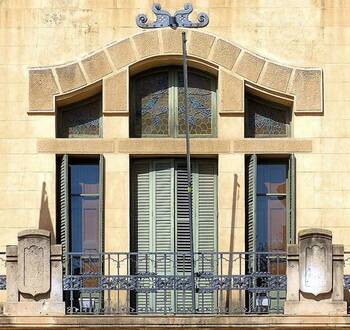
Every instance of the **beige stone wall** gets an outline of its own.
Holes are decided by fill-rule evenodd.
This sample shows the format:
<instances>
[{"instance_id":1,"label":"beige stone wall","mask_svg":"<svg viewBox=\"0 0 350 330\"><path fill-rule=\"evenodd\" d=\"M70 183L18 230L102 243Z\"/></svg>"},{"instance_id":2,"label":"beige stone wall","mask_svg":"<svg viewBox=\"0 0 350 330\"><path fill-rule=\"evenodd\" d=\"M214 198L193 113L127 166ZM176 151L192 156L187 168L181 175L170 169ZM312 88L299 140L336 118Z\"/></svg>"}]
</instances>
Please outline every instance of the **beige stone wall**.
<instances>
[{"instance_id":1,"label":"beige stone wall","mask_svg":"<svg viewBox=\"0 0 350 330\"><path fill-rule=\"evenodd\" d=\"M303 139L304 147L291 146L281 142L281 152L297 151L297 229L315 226L333 230L335 243L342 243L350 250L349 236L350 196L350 105L350 26L349 2L338 0L191 0L195 10L207 12L210 18L210 25L203 30L231 42L261 56L253 57L248 53L237 62L228 60L216 47L235 56L236 49L222 41L216 43L209 56L213 62L222 64L222 76L228 75L225 86L231 86L235 93L241 93L242 82L230 69L253 82L262 83L279 91L285 91L288 85L289 67L319 67L323 69L324 108L322 114L299 114L293 116L293 138ZM53 113L29 114L28 67L59 65L79 60L111 43L141 32L135 25L135 16L139 13L147 13L151 20L151 0L1 0L0 5L0 209L0 250L4 250L6 244L15 244L17 232L23 228L38 227L55 231L55 140L46 145L44 140L55 138L55 118ZM255 147L234 140L243 138L243 103L230 100L229 90L221 88L226 98L220 100L223 111L229 112L218 117L218 145L210 144L210 153L217 149L219 168L219 234L220 250L244 250L244 152L253 152ZM129 199L128 195L129 157L126 147L136 148L135 153L140 154L143 147L114 139L128 139L128 117L125 113L126 99L108 101L116 95L106 93L105 98L106 112L118 111L118 115L109 114L104 116L104 137L107 141L99 145L88 145L94 150L104 150L106 159L106 250L128 250ZM100 68L104 75L121 70L129 59L135 60L133 51L127 45L120 50L118 45L109 50L107 59L102 52L82 62L82 68L76 64L56 71L54 79L59 79L61 92L89 84L101 78ZM146 39L135 37L134 44L140 57L151 55L156 47L163 47L170 53L180 52L171 41L178 40L171 32L165 32L160 45L151 32ZM206 51L200 48L212 39L198 36L188 51L201 56ZM185 1L159 0L163 7L172 12L182 7ZM303 95L314 82L311 78L308 85L297 84L290 86L290 90ZM105 83L113 89L123 76L122 72L116 76L111 76ZM262 68L265 58L284 65L285 69L273 63ZM177 154L182 148L175 140L172 151ZM295 82L304 79L302 73L295 71ZM282 78L277 83L272 80L277 75ZM250 70L252 62L258 72ZM259 145L258 151L270 147ZM302 108L299 97L295 102ZM57 86L51 85L52 91L56 91ZM279 153L276 145L273 153ZM50 109L50 100L45 105Z\"/></svg>"}]
</instances>

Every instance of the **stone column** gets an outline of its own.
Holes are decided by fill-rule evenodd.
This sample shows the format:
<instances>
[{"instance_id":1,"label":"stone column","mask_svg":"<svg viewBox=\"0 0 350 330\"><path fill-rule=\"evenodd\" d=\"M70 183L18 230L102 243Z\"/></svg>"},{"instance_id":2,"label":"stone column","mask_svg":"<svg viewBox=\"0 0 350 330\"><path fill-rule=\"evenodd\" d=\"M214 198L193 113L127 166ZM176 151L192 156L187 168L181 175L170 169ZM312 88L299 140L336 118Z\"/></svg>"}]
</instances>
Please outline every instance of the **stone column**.
<instances>
[{"instance_id":1,"label":"stone column","mask_svg":"<svg viewBox=\"0 0 350 330\"><path fill-rule=\"evenodd\" d=\"M299 241L297 245L288 246L287 288L287 295L284 312L290 315L346 315L347 311L347 305L344 299L343 289L344 249L343 245L332 245L332 234L330 231L321 229L310 229L299 232Z\"/></svg>"},{"instance_id":2,"label":"stone column","mask_svg":"<svg viewBox=\"0 0 350 330\"><path fill-rule=\"evenodd\" d=\"M4 305L4 315L11 315L32 316L41 315L65 315L65 305L63 301L62 278L62 250L60 245L50 245L50 232L45 230L26 230L18 233L18 246L7 246L6 253L7 302Z\"/></svg>"}]
</instances>

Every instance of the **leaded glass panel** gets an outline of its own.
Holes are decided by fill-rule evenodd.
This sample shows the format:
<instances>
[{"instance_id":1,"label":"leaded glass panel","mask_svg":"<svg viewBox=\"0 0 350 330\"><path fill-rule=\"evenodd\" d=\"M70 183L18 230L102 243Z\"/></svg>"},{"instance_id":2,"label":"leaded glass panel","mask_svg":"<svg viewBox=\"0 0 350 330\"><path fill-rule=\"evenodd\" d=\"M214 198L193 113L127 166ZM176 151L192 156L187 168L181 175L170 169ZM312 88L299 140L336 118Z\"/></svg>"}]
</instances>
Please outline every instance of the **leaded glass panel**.
<instances>
[{"instance_id":1,"label":"leaded glass panel","mask_svg":"<svg viewBox=\"0 0 350 330\"><path fill-rule=\"evenodd\" d=\"M132 115L130 122L130 127L131 137L152 137L156 136L171 137L184 136L185 130L184 91L183 86L182 69L179 67L169 67L155 70L135 76L131 84L130 111ZM215 136L216 132L216 82L215 78L195 70L189 70L188 74L189 82L188 96L189 96L188 102L190 133L195 136Z\"/></svg>"},{"instance_id":2,"label":"leaded glass panel","mask_svg":"<svg viewBox=\"0 0 350 330\"><path fill-rule=\"evenodd\" d=\"M212 132L212 97L213 93L212 80L204 76L190 72L188 75L188 106L189 122L190 134L197 135L210 135ZM186 127L184 103L184 98L183 77L182 73L179 73L178 103L178 134L185 134Z\"/></svg>"},{"instance_id":3,"label":"leaded glass panel","mask_svg":"<svg viewBox=\"0 0 350 330\"><path fill-rule=\"evenodd\" d=\"M101 96L100 94L90 98L58 109L57 135L61 138L81 138L100 137L100 125L102 109Z\"/></svg>"},{"instance_id":4,"label":"leaded glass panel","mask_svg":"<svg viewBox=\"0 0 350 330\"><path fill-rule=\"evenodd\" d=\"M246 130L245 137L286 137L290 135L290 111L287 107L283 107L270 102L270 103L257 97L249 96L246 99Z\"/></svg>"},{"instance_id":5,"label":"leaded glass panel","mask_svg":"<svg viewBox=\"0 0 350 330\"><path fill-rule=\"evenodd\" d=\"M134 88L135 88L135 112L134 133L136 136L155 135L168 135L169 131L169 79L168 72L157 72L140 78L136 80Z\"/></svg>"}]
</instances>

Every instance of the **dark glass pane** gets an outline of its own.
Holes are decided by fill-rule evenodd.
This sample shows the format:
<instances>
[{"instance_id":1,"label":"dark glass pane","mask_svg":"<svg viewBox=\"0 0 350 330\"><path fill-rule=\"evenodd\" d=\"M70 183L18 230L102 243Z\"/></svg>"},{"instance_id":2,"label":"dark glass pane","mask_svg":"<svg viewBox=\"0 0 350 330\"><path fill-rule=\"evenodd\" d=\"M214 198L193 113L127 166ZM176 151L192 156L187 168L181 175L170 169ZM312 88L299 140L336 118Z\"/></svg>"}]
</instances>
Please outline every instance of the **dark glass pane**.
<instances>
[{"instance_id":1,"label":"dark glass pane","mask_svg":"<svg viewBox=\"0 0 350 330\"><path fill-rule=\"evenodd\" d=\"M258 196L257 199L257 231L256 235L257 245L257 251L262 252L271 252L286 251L286 197Z\"/></svg>"},{"instance_id":2,"label":"dark glass pane","mask_svg":"<svg viewBox=\"0 0 350 330\"><path fill-rule=\"evenodd\" d=\"M90 197L72 196L71 199L71 248L72 252L96 253L99 248L99 197Z\"/></svg>"},{"instance_id":3,"label":"dark glass pane","mask_svg":"<svg viewBox=\"0 0 350 330\"><path fill-rule=\"evenodd\" d=\"M287 163L258 163L258 167L257 172L258 170L257 183L257 194L276 193L286 193L286 183L288 167Z\"/></svg>"},{"instance_id":4,"label":"dark glass pane","mask_svg":"<svg viewBox=\"0 0 350 330\"><path fill-rule=\"evenodd\" d=\"M70 190L71 194L99 194L99 165L95 164L73 164L69 166L70 182Z\"/></svg>"},{"instance_id":5,"label":"dark glass pane","mask_svg":"<svg viewBox=\"0 0 350 330\"><path fill-rule=\"evenodd\" d=\"M289 109L285 109L275 106L271 103L258 99L260 98L247 97L246 100L247 104L246 131L246 137L283 136L288 136L289 116Z\"/></svg>"},{"instance_id":6,"label":"dark glass pane","mask_svg":"<svg viewBox=\"0 0 350 330\"><path fill-rule=\"evenodd\" d=\"M65 138L74 138L95 137L99 137L100 133L101 102L101 95L67 106L58 109L59 114L58 119L58 137Z\"/></svg>"},{"instance_id":7,"label":"dark glass pane","mask_svg":"<svg viewBox=\"0 0 350 330\"><path fill-rule=\"evenodd\" d=\"M159 72L137 79L134 86L136 99L135 102L136 106L134 127L136 136L151 135L168 135L169 100L169 93L168 72Z\"/></svg>"},{"instance_id":8,"label":"dark glass pane","mask_svg":"<svg viewBox=\"0 0 350 330\"><path fill-rule=\"evenodd\" d=\"M198 134L196 135L204 134L208 135L212 133L212 83L211 85L212 80L201 75L189 72L188 75L188 100L189 122L190 134ZM178 130L179 134L185 134L186 127L184 103L183 75L179 72L178 106Z\"/></svg>"}]
</instances>

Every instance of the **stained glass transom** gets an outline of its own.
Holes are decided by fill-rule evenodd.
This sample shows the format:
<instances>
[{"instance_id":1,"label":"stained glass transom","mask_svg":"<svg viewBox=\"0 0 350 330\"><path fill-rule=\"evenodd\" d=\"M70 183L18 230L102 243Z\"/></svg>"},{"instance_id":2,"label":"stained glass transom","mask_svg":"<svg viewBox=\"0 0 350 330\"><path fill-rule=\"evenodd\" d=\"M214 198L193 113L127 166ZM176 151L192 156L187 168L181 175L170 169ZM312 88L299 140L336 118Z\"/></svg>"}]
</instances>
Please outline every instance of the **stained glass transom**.
<instances>
[{"instance_id":1,"label":"stained glass transom","mask_svg":"<svg viewBox=\"0 0 350 330\"><path fill-rule=\"evenodd\" d=\"M275 136L284 137L289 136L290 117L289 109L274 105L273 103L269 103L263 100L249 96L246 101L247 101L246 116L246 137L271 137Z\"/></svg>"},{"instance_id":2,"label":"stained glass transom","mask_svg":"<svg viewBox=\"0 0 350 330\"><path fill-rule=\"evenodd\" d=\"M158 70L136 76L133 80L131 97L130 101L132 117L130 121L131 136L138 137L166 136L171 137L182 136L185 132L184 94L182 72L181 68L175 67L163 68ZM211 77L193 70L189 70L188 77L188 102L190 134L197 136L212 136L217 133L215 129L216 121L216 83L215 79Z\"/></svg>"},{"instance_id":3,"label":"stained glass transom","mask_svg":"<svg viewBox=\"0 0 350 330\"><path fill-rule=\"evenodd\" d=\"M57 133L58 137L65 138L69 138L100 137L101 104L101 95L98 95L83 101L67 106L58 109L58 129Z\"/></svg>"},{"instance_id":4,"label":"stained glass transom","mask_svg":"<svg viewBox=\"0 0 350 330\"><path fill-rule=\"evenodd\" d=\"M211 80L203 76L193 73L188 73L188 106L190 134L198 135L203 134L211 134L212 129L212 87ZM179 76L178 103L178 130L179 134L185 134L186 126L185 116L184 99L183 77L180 73Z\"/></svg>"},{"instance_id":5,"label":"stained glass transom","mask_svg":"<svg viewBox=\"0 0 350 330\"><path fill-rule=\"evenodd\" d=\"M134 124L136 136L151 135L168 135L169 127L169 93L168 72L159 72L141 78L136 81L135 87L136 105L135 122Z\"/></svg>"}]
</instances>

